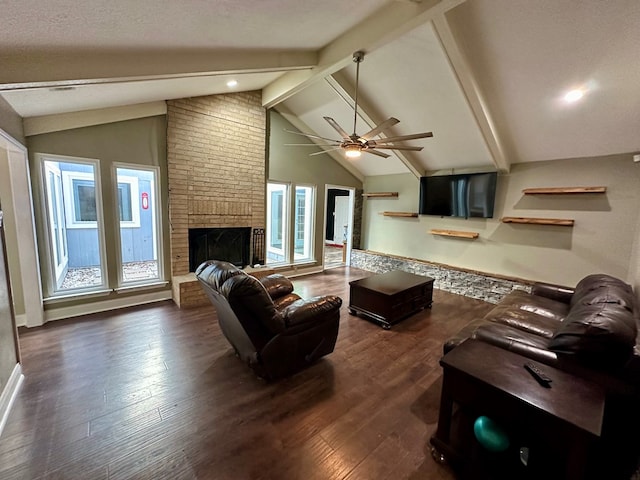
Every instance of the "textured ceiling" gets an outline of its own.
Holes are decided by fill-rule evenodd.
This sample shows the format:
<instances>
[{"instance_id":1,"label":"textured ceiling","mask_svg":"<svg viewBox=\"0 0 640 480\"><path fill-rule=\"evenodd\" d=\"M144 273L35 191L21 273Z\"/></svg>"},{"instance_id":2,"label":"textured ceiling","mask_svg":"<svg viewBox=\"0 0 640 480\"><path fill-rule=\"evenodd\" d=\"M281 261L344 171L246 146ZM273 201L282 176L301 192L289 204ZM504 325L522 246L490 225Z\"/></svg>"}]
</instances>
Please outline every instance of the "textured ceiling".
<instances>
[{"instance_id":1,"label":"textured ceiling","mask_svg":"<svg viewBox=\"0 0 640 480\"><path fill-rule=\"evenodd\" d=\"M21 116L27 117L226 92L226 80L232 77L239 80L238 90L265 89L265 103L295 117L297 128L333 138L335 133L322 119L323 114L334 118L349 132L353 126L354 65L350 57L355 50L365 50L360 79L358 131L363 132L392 115L401 121L388 135L433 131L435 137L409 142L425 149L385 160L366 155L350 164L364 176L411 171L415 173L447 169L508 169L510 163L581 157L640 151L640 63L638 59L640 40L640 4L637 0L466 0L380 0L301 2L294 0L239 1L91 1L53 0L46 2L4 2L0 7L0 92ZM579 87L586 91L583 100L570 105L561 98L568 89ZM50 87L75 85L75 89L59 91Z\"/></svg>"}]
</instances>

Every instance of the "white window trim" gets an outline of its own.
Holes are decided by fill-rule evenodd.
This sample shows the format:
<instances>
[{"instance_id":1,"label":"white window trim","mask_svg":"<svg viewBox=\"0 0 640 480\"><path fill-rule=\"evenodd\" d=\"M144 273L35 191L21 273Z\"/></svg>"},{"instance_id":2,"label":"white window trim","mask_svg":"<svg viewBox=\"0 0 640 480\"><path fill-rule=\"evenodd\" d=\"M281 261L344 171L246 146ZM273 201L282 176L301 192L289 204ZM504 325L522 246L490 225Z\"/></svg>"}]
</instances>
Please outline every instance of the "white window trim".
<instances>
[{"instance_id":1,"label":"white window trim","mask_svg":"<svg viewBox=\"0 0 640 480\"><path fill-rule=\"evenodd\" d=\"M308 188L310 191L308 202L305 202L305 214L304 239L305 245L308 245L308 254L304 256L296 253L294 247L293 263L299 264L297 263L314 262L314 254L315 220L315 206L317 194L316 193L316 186L307 184L296 184L294 190L294 209L295 207L295 190L298 188ZM294 244L296 239L293 238ZM294 218L294 226L295 222L296 218ZM294 232L294 237L295 237L296 232Z\"/></svg>"},{"instance_id":2,"label":"white window trim","mask_svg":"<svg viewBox=\"0 0 640 480\"><path fill-rule=\"evenodd\" d=\"M45 252L47 274L43 283L44 291L44 297L49 301L54 298L61 298L70 295L89 296L97 292L104 292L107 284L108 273L107 269L104 233L102 228L98 230L99 251L101 270L100 284L81 289L71 289L59 290L54 275L52 253L51 238L48 225L44 225L45 237L47 242ZM41 212L47 212L48 205L45 196L45 162L80 163L93 166L96 188L96 198L101 198L99 160L93 159L58 155L54 154L35 153L34 155L41 167L37 170L39 187L41 194ZM97 205L97 217L100 223L104 225L101 200ZM45 222L48 222L48 214L45 214Z\"/></svg>"},{"instance_id":3,"label":"white window trim","mask_svg":"<svg viewBox=\"0 0 640 480\"><path fill-rule=\"evenodd\" d=\"M51 253L51 262L55 278L54 282L56 285L60 282L64 272L66 271L68 260L68 251L65 251L64 257L59 264L56 260L56 254L54 245L56 240L52 226L53 216L57 216L58 212L54 210L52 203L53 193L49 184L49 173L52 173L54 176L61 177L61 173L60 169L43 161L44 172L43 173L44 177L43 182L44 191L42 193L45 198L46 220L47 225L46 228L50 241ZM57 198L58 202L64 202L64 196L62 193L61 198ZM58 228L64 228L60 224Z\"/></svg>"},{"instance_id":4,"label":"white window trim","mask_svg":"<svg viewBox=\"0 0 640 480\"><path fill-rule=\"evenodd\" d=\"M63 195L65 210L66 228L70 229L91 228L97 228L97 222L93 221L80 221L76 220L73 184L73 180L83 180L92 181L96 185L95 174L84 172L62 171L63 189ZM140 228L140 223L138 178L129 176L117 176L117 183L127 183L130 187L132 217L132 221L120 221L121 228ZM120 207L116 202L116 208Z\"/></svg>"},{"instance_id":5,"label":"white window trim","mask_svg":"<svg viewBox=\"0 0 640 480\"><path fill-rule=\"evenodd\" d=\"M290 263L288 257L288 249L287 249L289 233L289 221L288 221L290 209L291 185L287 183L268 181L267 184L267 197L270 195L269 188L270 185L283 187L283 208L282 217L283 229L282 248L273 247L270 240L272 232L271 231L271 202L269 198L267 200L267 222L265 232L265 241L266 253L270 252L282 256L284 260L277 262L265 262L269 265L282 265Z\"/></svg>"},{"instance_id":6,"label":"white window trim","mask_svg":"<svg viewBox=\"0 0 640 480\"><path fill-rule=\"evenodd\" d=\"M165 268L164 263L164 253L161 212L162 207L159 202L160 198L159 190L160 188L160 169L156 166L147 166L118 162L112 164L112 178L117 178L117 183L121 183L123 179L131 179L135 180L135 193L136 197L134 209L134 188L131 189L132 201L132 207L136 213L137 220L139 226L140 218L140 197L138 185L138 178L134 176L118 175L118 169L126 169L153 172L154 178L153 185L149 193L149 207L153 208L152 215L153 245L153 254L156 258L157 264L157 277L152 279L136 280L125 281L123 275L122 247L120 235L117 235L118 241L118 246L116 250L116 255L118 266L118 287L114 290L116 292L139 288L143 289L156 287L165 281L163 280ZM127 228L126 224L132 222L120 222L121 228ZM115 204L114 208L118 208L117 199L115 197Z\"/></svg>"},{"instance_id":7,"label":"white window trim","mask_svg":"<svg viewBox=\"0 0 640 480\"><path fill-rule=\"evenodd\" d=\"M63 200L65 208L65 212L66 228L70 229L87 228L97 228L97 221L79 221L75 220L75 206L73 188L73 180L81 180L92 181L95 189L95 173L62 171L63 191Z\"/></svg>"}]
</instances>

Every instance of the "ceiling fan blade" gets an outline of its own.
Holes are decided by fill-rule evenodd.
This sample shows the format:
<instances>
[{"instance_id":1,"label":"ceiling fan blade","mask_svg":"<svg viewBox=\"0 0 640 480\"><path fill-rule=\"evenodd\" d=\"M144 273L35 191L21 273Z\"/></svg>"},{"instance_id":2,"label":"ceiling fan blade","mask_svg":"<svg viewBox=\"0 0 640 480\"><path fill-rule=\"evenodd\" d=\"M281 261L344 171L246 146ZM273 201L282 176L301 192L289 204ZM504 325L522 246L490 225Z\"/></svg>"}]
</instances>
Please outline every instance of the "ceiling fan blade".
<instances>
[{"instance_id":1,"label":"ceiling fan blade","mask_svg":"<svg viewBox=\"0 0 640 480\"><path fill-rule=\"evenodd\" d=\"M385 158L389 158L391 156L383 152L379 152L375 150L371 149L364 149L361 151L368 153Z\"/></svg>"},{"instance_id":2,"label":"ceiling fan blade","mask_svg":"<svg viewBox=\"0 0 640 480\"><path fill-rule=\"evenodd\" d=\"M389 118L380 124L370 131L359 137L360 139L369 140L380 133L398 123L399 123L399 120L393 117Z\"/></svg>"},{"instance_id":3,"label":"ceiling fan blade","mask_svg":"<svg viewBox=\"0 0 640 480\"><path fill-rule=\"evenodd\" d=\"M424 138L433 137L433 132L423 132L425 133L420 133L408 135L389 137L384 138L376 141L376 145L384 144L399 141L404 141L408 140Z\"/></svg>"},{"instance_id":4,"label":"ceiling fan blade","mask_svg":"<svg viewBox=\"0 0 640 480\"><path fill-rule=\"evenodd\" d=\"M420 146L385 146L375 145L377 146L371 148L380 149L398 150L413 151L422 151L424 147Z\"/></svg>"},{"instance_id":5,"label":"ceiling fan blade","mask_svg":"<svg viewBox=\"0 0 640 480\"><path fill-rule=\"evenodd\" d=\"M313 147L336 147L340 146L340 143L335 142L337 143L325 144L320 144L310 143L312 144L307 143L303 144L284 144L284 146L299 146L306 147L304 146Z\"/></svg>"},{"instance_id":6,"label":"ceiling fan blade","mask_svg":"<svg viewBox=\"0 0 640 480\"><path fill-rule=\"evenodd\" d=\"M309 156L313 156L318 155L332 151L341 149L341 147L337 146L339 147L333 148L332 148L320 151L321 152L314 152L316 153L309 154Z\"/></svg>"},{"instance_id":7,"label":"ceiling fan blade","mask_svg":"<svg viewBox=\"0 0 640 480\"><path fill-rule=\"evenodd\" d=\"M333 118L324 116L324 119L341 135L344 140L350 140L350 136L347 133Z\"/></svg>"},{"instance_id":8,"label":"ceiling fan blade","mask_svg":"<svg viewBox=\"0 0 640 480\"><path fill-rule=\"evenodd\" d=\"M337 140L319 136L317 135L300 132L288 130L285 129L286 132L291 133L298 135L302 135L309 138L321 139L324 140L338 143L339 141Z\"/></svg>"}]
</instances>

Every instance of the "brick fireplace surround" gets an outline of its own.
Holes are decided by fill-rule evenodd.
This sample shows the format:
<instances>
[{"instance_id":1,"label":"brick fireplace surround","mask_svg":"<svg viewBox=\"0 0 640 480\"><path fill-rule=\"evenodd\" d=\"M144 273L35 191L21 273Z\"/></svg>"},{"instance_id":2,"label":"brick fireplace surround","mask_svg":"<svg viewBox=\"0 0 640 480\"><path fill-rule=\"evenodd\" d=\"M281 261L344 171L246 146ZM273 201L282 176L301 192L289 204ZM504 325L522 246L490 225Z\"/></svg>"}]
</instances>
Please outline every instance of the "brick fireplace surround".
<instances>
[{"instance_id":1,"label":"brick fireplace surround","mask_svg":"<svg viewBox=\"0 0 640 480\"><path fill-rule=\"evenodd\" d=\"M266 136L266 111L261 104L261 93L256 91L172 100L167 102L167 149L168 165L171 268L174 301L181 307L204 304L208 301L189 267L188 228L237 227L264 228L265 208Z\"/></svg>"}]
</instances>

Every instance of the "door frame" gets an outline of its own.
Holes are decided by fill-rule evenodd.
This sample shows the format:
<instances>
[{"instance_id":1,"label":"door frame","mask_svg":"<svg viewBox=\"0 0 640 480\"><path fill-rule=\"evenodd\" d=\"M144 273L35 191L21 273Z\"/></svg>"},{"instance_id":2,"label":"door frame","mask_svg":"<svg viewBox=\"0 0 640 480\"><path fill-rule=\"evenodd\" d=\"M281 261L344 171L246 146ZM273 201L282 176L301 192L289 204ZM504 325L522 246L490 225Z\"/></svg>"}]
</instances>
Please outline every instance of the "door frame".
<instances>
[{"instance_id":1,"label":"door frame","mask_svg":"<svg viewBox=\"0 0 640 480\"><path fill-rule=\"evenodd\" d=\"M350 258L353 242L354 210L355 212L355 194L356 188L354 187L329 184L325 184L324 213L324 220L322 234L322 269L326 270L325 261L325 250L327 221L329 221L327 209L328 203L328 196L329 190L344 190L349 192L349 209L348 220L346 254L346 260L343 264L337 265L333 265L329 268L333 268L336 266L350 266Z\"/></svg>"},{"instance_id":2,"label":"door frame","mask_svg":"<svg viewBox=\"0 0 640 480\"><path fill-rule=\"evenodd\" d=\"M5 245L9 258L8 270L13 290L17 285L21 286L21 295L13 295L14 307L16 302L22 301L18 310L24 309L24 313L16 313L16 326L36 327L44 324L44 312L42 294L40 268L36 236L30 172L27 150L24 146L0 128L0 171L7 172L0 181L0 192L2 196L5 226L11 229L15 234L5 235Z\"/></svg>"}]
</instances>

